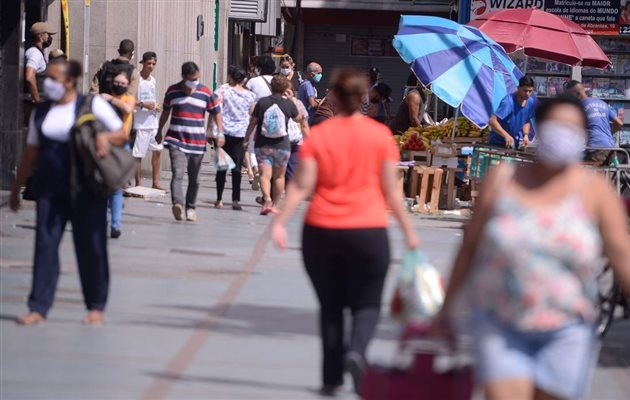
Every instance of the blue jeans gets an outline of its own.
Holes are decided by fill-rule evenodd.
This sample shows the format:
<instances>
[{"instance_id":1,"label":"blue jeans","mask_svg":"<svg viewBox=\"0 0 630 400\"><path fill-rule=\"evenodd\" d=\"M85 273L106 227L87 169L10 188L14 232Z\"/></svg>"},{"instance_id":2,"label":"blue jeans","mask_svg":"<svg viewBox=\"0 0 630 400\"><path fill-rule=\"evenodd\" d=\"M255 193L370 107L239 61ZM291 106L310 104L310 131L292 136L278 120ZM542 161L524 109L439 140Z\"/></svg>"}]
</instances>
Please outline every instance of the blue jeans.
<instances>
[{"instance_id":1,"label":"blue jeans","mask_svg":"<svg viewBox=\"0 0 630 400\"><path fill-rule=\"evenodd\" d=\"M106 213L106 198L88 191L81 191L75 200L46 197L42 197L37 200L37 208L36 231L32 289L28 301L29 310L46 316L53 303L60 271L59 248L68 220L72 225L72 233L83 295L87 310L104 310L107 300L109 284L109 273L106 230L107 226Z\"/></svg>"},{"instance_id":2,"label":"blue jeans","mask_svg":"<svg viewBox=\"0 0 630 400\"><path fill-rule=\"evenodd\" d=\"M122 214L123 206L123 191L124 190L120 189L110 196L109 201L109 208L111 211L111 225L112 229L120 230Z\"/></svg>"},{"instance_id":3,"label":"blue jeans","mask_svg":"<svg viewBox=\"0 0 630 400\"><path fill-rule=\"evenodd\" d=\"M113 229L120 230L123 206L123 189L120 189L110 196L108 206L111 211L111 228ZM127 143L124 148L128 151L130 151L130 147Z\"/></svg>"}]
</instances>

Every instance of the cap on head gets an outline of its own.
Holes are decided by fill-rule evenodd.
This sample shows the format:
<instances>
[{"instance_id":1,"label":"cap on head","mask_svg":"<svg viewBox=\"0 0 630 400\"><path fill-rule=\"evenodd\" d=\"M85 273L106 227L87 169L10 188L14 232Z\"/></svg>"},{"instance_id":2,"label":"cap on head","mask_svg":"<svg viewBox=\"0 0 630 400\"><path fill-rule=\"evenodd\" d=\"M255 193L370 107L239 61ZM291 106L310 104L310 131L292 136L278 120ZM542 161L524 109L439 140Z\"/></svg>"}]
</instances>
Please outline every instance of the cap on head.
<instances>
[{"instance_id":1,"label":"cap on head","mask_svg":"<svg viewBox=\"0 0 630 400\"><path fill-rule=\"evenodd\" d=\"M49 57L54 59L55 58L65 57L65 53L60 49L56 49L51 51Z\"/></svg>"},{"instance_id":2,"label":"cap on head","mask_svg":"<svg viewBox=\"0 0 630 400\"><path fill-rule=\"evenodd\" d=\"M37 22L32 25L30 29L30 33L33 35L45 33L51 34L52 35L58 33L52 29L47 22Z\"/></svg>"},{"instance_id":3,"label":"cap on head","mask_svg":"<svg viewBox=\"0 0 630 400\"><path fill-rule=\"evenodd\" d=\"M384 83L380 82L374 86L373 90L377 92L380 96L382 98L391 103L392 99L391 96L390 98L392 92L392 88L388 85Z\"/></svg>"}]
</instances>

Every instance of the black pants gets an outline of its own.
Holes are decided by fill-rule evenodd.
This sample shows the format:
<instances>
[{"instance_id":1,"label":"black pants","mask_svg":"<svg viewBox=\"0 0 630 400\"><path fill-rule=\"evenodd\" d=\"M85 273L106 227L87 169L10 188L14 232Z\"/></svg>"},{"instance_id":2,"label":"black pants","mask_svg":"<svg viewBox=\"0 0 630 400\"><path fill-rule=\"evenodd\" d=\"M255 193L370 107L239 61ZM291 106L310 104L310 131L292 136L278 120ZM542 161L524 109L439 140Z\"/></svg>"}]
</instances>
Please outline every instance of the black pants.
<instances>
[{"instance_id":1,"label":"black pants","mask_svg":"<svg viewBox=\"0 0 630 400\"><path fill-rule=\"evenodd\" d=\"M295 174L297 170L298 159L298 155L300 147L300 145L292 143L291 146L291 154L288 162L287 167L285 174L285 184L289 183Z\"/></svg>"},{"instance_id":2,"label":"black pants","mask_svg":"<svg viewBox=\"0 0 630 400\"><path fill-rule=\"evenodd\" d=\"M240 201L241 182L242 176L241 171L245 154L245 150L243 146L244 138L239 138L227 135L225 137L225 143L223 148L232 159L236 165L232 172L232 201ZM222 200L222 197L225 186L227 171L218 171L216 175L217 191L217 200Z\"/></svg>"},{"instance_id":3,"label":"black pants","mask_svg":"<svg viewBox=\"0 0 630 400\"><path fill-rule=\"evenodd\" d=\"M85 305L88 310L104 310L107 300L109 284L109 272L106 242L107 218L107 198L90 192L80 192L76 200L43 197L37 200L37 215L35 249L32 290L28 302L29 310L46 316L52 305L60 272L59 247L67 222L71 220L74 244Z\"/></svg>"},{"instance_id":4,"label":"black pants","mask_svg":"<svg viewBox=\"0 0 630 400\"><path fill-rule=\"evenodd\" d=\"M350 337L349 350L364 356L374 333L379 319L382 293L390 258L390 253L386 228L362 229L325 229L304 225L302 250L306 269L315 289L320 305L320 332L323 348L323 384L328 385L339 385L343 383L344 361L346 349L344 342L344 308L350 308L352 315L352 329Z\"/></svg>"}]
</instances>

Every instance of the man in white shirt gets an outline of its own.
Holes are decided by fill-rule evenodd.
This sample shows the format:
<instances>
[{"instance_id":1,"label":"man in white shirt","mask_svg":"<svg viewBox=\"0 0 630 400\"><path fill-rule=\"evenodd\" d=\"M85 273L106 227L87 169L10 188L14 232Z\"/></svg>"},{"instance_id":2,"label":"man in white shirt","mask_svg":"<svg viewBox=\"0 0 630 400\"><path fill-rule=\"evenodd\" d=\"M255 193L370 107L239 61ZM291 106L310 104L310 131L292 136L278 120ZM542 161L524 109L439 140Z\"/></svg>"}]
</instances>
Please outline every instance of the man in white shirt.
<instances>
[{"instance_id":1,"label":"man in white shirt","mask_svg":"<svg viewBox=\"0 0 630 400\"><path fill-rule=\"evenodd\" d=\"M46 59L44 55L44 49L48 47L52 44L52 35L56 33L50 27L46 22L38 22L33 24L30 30L30 46L25 53L25 86L24 90L25 94L25 110L25 121L28 121L34 105L39 103L45 100L43 93L43 83L47 66Z\"/></svg>"},{"instance_id":2,"label":"man in white shirt","mask_svg":"<svg viewBox=\"0 0 630 400\"><path fill-rule=\"evenodd\" d=\"M152 153L152 186L154 189L165 190L161 187L160 180L160 166L161 152L163 145L155 140L159 125L158 116L161 110L160 106L157 102L156 85L156 81L152 74L157 62L157 56L155 52L150 51L143 54L141 63L143 67L140 73L140 77L137 95L137 105L134 117L134 122L133 126L136 133L132 154L137 160L137 167L135 179L136 186L141 186L141 161L145 156L149 148Z\"/></svg>"}]
</instances>

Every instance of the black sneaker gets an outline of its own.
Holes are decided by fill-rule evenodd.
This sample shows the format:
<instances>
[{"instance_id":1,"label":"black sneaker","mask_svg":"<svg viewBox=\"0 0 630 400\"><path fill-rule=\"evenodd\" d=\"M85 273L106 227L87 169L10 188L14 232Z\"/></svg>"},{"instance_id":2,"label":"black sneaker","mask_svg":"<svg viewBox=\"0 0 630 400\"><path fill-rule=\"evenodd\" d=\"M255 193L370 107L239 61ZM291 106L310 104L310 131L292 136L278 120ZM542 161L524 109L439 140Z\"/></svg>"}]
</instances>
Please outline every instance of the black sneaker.
<instances>
[{"instance_id":1,"label":"black sneaker","mask_svg":"<svg viewBox=\"0 0 630 400\"><path fill-rule=\"evenodd\" d=\"M115 239L119 238L121 235L122 234L120 230L115 228L111 228L110 234L110 238Z\"/></svg>"},{"instance_id":2,"label":"black sneaker","mask_svg":"<svg viewBox=\"0 0 630 400\"><path fill-rule=\"evenodd\" d=\"M265 201L263 197L261 196L257 196L255 199L256 203L260 204L258 205L263 205L263 206L265 205Z\"/></svg>"}]
</instances>

